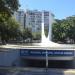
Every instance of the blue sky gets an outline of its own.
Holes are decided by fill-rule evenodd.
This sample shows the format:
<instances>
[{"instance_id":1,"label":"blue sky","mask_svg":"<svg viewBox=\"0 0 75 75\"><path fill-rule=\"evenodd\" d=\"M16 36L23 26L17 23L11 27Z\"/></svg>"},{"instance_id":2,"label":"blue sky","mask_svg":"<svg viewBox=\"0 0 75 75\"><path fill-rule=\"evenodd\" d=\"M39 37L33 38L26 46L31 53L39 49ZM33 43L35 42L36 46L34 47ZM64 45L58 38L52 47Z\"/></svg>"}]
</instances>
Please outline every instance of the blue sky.
<instances>
[{"instance_id":1,"label":"blue sky","mask_svg":"<svg viewBox=\"0 0 75 75\"><path fill-rule=\"evenodd\" d=\"M63 19L69 16L75 15L75 0L19 0L21 6L20 9L25 9L23 10L27 9L34 10L36 9L41 10L48 10L52 12L55 16L55 18L59 19Z\"/></svg>"}]
</instances>

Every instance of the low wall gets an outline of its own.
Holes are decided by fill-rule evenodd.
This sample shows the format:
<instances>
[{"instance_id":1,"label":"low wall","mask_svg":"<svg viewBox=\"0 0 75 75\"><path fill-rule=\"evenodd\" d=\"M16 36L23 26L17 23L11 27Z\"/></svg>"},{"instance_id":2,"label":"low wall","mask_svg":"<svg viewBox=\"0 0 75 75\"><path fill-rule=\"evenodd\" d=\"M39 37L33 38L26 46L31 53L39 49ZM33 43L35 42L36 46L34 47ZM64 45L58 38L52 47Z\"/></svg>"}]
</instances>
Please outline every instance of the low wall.
<instances>
[{"instance_id":1,"label":"low wall","mask_svg":"<svg viewBox=\"0 0 75 75\"><path fill-rule=\"evenodd\" d=\"M19 62L18 62L20 59L20 55L19 50L11 49L6 49L5 51L1 51L0 54L0 66L18 66L19 64Z\"/></svg>"},{"instance_id":2,"label":"low wall","mask_svg":"<svg viewBox=\"0 0 75 75\"><path fill-rule=\"evenodd\" d=\"M0 48L0 66L20 66L24 65L27 66L28 62L26 62L26 59L22 57L20 51L21 53L21 49L9 49L5 48L1 50ZM72 62L68 63L66 63L70 66L72 66L72 68L75 68L75 50L74 53L74 59L72 60L67 60ZM63 61L62 59L61 63ZM23 53L25 53L24 51ZM24 57L26 57L25 55ZM69 57L68 56L68 58L69 58ZM23 60L22 61L22 59L23 59ZM36 63L35 62L35 64L36 64Z\"/></svg>"}]
</instances>

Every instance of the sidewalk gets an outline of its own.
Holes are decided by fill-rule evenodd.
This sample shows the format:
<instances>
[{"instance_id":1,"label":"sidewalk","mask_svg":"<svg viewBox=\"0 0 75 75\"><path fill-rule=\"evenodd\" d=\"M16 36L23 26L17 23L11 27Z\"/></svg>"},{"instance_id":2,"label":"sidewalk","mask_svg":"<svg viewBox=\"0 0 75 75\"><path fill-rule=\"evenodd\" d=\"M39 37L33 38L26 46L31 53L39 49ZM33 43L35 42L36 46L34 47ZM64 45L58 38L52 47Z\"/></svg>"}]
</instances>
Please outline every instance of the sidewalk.
<instances>
[{"instance_id":1,"label":"sidewalk","mask_svg":"<svg viewBox=\"0 0 75 75\"><path fill-rule=\"evenodd\" d=\"M18 75L75 75L75 69L59 69L47 68L49 69L43 68L27 68L13 67L0 67L0 72L3 73L1 72L6 73L8 74L6 75L15 75L13 74Z\"/></svg>"}]
</instances>

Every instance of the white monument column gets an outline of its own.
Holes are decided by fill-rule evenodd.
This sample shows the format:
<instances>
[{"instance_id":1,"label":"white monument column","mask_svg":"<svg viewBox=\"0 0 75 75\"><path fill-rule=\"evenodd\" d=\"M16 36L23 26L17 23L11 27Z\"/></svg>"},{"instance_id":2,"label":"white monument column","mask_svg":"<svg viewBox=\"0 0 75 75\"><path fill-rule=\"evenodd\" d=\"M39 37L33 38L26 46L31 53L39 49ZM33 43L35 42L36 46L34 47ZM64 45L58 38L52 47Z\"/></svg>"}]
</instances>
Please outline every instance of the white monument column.
<instances>
[{"instance_id":1,"label":"white monument column","mask_svg":"<svg viewBox=\"0 0 75 75\"><path fill-rule=\"evenodd\" d=\"M41 28L42 32L42 36L41 34L42 38L41 42L43 42L47 39L46 38L44 30L44 12L42 12L42 27Z\"/></svg>"},{"instance_id":2,"label":"white monument column","mask_svg":"<svg viewBox=\"0 0 75 75\"><path fill-rule=\"evenodd\" d=\"M53 17L51 13L49 11L49 29L48 38L50 42L52 39L52 29Z\"/></svg>"},{"instance_id":3,"label":"white monument column","mask_svg":"<svg viewBox=\"0 0 75 75\"><path fill-rule=\"evenodd\" d=\"M48 20L49 24L49 28L48 33L48 37L45 36L44 25L44 12L42 12L42 42L47 42L51 41L52 37L52 29L53 17L51 13L49 11L49 22Z\"/></svg>"},{"instance_id":4,"label":"white monument column","mask_svg":"<svg viewBox=\"0 0 75 75\"><path fill-rule=\"evenodd\" d=\"M42 39L44 35L44 13L42 11L42 28L41 26L42 30Z\"/></svg>"},{"instance_id":5,"label":"white monument column","mask_svg":"<svg viewBox=\"0 0 75 75\"><path fill-rule=\"evenodd\" d=\"M41 45L40 43L41 46L50 47L50 46L53 47L59 46L60 45L51 41L52 39L52 23L54 22L54 18L53 20L54 16L53 17L52 13L49 13L49 26L48 37L45 36L44 25L44 12L42 12L42 28L41 26L42 30L42 34L41 32L42 39L41 40Z\"/></svg>"}]
</instances>

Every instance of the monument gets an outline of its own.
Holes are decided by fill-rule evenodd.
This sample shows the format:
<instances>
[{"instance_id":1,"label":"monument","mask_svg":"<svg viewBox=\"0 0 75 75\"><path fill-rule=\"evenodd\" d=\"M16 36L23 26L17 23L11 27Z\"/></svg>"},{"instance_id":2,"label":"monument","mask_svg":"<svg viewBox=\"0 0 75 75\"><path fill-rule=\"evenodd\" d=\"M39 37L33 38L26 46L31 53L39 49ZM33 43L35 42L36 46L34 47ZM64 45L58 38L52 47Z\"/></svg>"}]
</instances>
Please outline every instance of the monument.
<instances>
[{"instance_id":1,"label":"monument","mask_svg":"<svg viewBox=\"0 0 75 75\"><path fill-rule=\"evenodd\" d=\"M55 43L51 41L52 31L52 24L54 20L53 21L53 17L51 13L49 13L49 28L48 35L46 38L45 33L44 29L45 31L44 26L44 15L42 12L42 30L41 37L42 35L41 43L33 43L33 45L31 46L27 46L24 48L20 50L20 56L24 59L29 59L33 60L31 59L36 60L45 60L46 62L46 67L48 67L48 62L49 60L53 60L56 61L54 60L59 61L69 61L74 60L75 53L74 49L75 50L73 46L61 44Z\"/></svg>"},{"instance_id":2,"label":"monument","mask_svg":"<svg viewBox=\"0 0 75 75\"><path fill-rule=\"evenodd\" d=\"M46 38L45 33L44 29L45 31L44 26L44 14L42 12L42 35L41 46L43 46L47 47L45 46L50 47L55 47L60 45L51 41L52 37L51 38L52 34L52 24L54 21L54 19L52 18L54 18L50 12L49 15L49 25L48 36Z\"/></svg>"},{"instance_id":3,"label":"monument","mask_svg":"<svg viewBox=\"0 0 75 75\"><path fill-rule=\"evenodd\" d=\"M4 45L0 47L0 48L4 50L1 51L5 50L6 51L2 53L4 54L1 53L1 55L0 53L1 57L4 57L3 61L1 58L0 61L1 59L0 63L1 67L3 64L3 66L7 66L12 65L12 61L14 65L15 64L18 64L16 62L18 62L19 63L21 60L18 61L18 59L22 59L27 60L25 59L30 60L46 60L46 67L48 67L48 60L52 60L55 61L53 60L60 61L71 61L75 60L75 52L75 47L70 45L58 44L51 41L52 29L52 24L54 20L53 21L53 17L51 13L49 13L49 17L50 15L49 20L50 24L49 22L49 27L48 36L47 37L45 36L44 27L44 14L42 14L42 31L41 35L42 35L41 43L35 43L37 44L33 43L33 44L29 46L21 45L11 45L7 44L9 45ZM7 61L7 63L5 63L7 59L8 61L10 59L11 62ZM6 54L5 56L2 55ZM74 61L73 65L75 62L75 61ZM6 56L7 55L7 58ZM11 64L8 64L9 63Z\"/></svg>"},{"instance_id":4,"label":"monument","mask_svg":"<svg viewBox=\"0 0 75 75\"><path fill-rule=\"evenodd\" d=\"M33 45L31 46L24 46L26 47L20 50L21 53L20 53L22 57L26 58L27 60L27 58L30 59L46 59L47 56L47 60L73 60L74 58L74 47L73 46L61 44L55 43L51 41L52 31L52 24L54 20L52 15L53 14L49 13L49 27L48 36L47 37L45 36L44 27L44 15L42 12L42 30L41 37L42 35L41 43L33 43Z\"/></svg>"},{"instance_id":5,"label":"monument","mask_svg":"<svg viewBox=\"0 0 75 75\"><path fill-rule=\"evenodd\" d=\"M41 43L35 43L37 44L33 43L32 45L25 45L27 46L23 45L19 44L21 45L13 45L7 44L9 45L4 45L2 46L1 44L0 49L2 52L0 52L0 58L1 56L0 61L0 65L3 66L7 66L18 65L19 63L20 61L21 63L21 59L26 60L26 59L29 60L33 60L31 59L35 60L39 60L37 61L41 60L45 60L46 62L46 67L48 67L48 62L49 60L58 61L74 61L72 64L74 67L75 68L74 64L75 64L75 48L74 46L61 44L55 43L51 41L52 31L52 25L53 21L54 21L52 16L50 12L49 15L49 23L50 21L49 25L49 29L47 38L45 35L44 26L44 15L42 12L42 28L41 26L42 30L41 35L42 36ZM25 60L25 62L24 65L26 62ZM3 60L2 58L3 56Z\"/></svg>"},{"instance_id":6,"label":"monument","mask_svg":"<svg viewBox=\"0 0 75 75\"><path fill-rule=\"evenodd\" d=\"M53 14L49 13L49 27L48 36L47 37L45 36L44 27L44 13L42 13L42 28L41 26L42 30L41 34L42 36L41 43L34 43L31 45L26 46L28 45L24 46L26 45L6 45L2 47L4 48L8 48L12 49L10 48L15 49L13 48L18 49L20 50L20 54L21 58L28 59L39 59L43 60L41 59L45 60L47 55L49 61L50 60L73 60L75 56L75 47L74 46L61 44L55 43L51 41L52 29L52 24L54 20L52 15Z\"/></svg>"}]
</instances>

